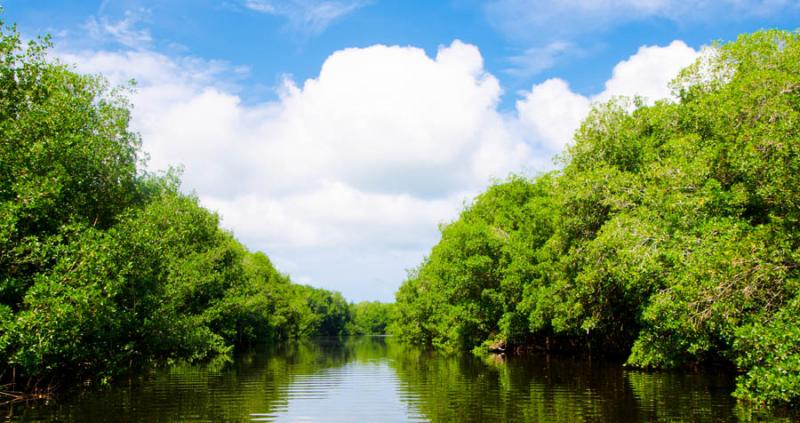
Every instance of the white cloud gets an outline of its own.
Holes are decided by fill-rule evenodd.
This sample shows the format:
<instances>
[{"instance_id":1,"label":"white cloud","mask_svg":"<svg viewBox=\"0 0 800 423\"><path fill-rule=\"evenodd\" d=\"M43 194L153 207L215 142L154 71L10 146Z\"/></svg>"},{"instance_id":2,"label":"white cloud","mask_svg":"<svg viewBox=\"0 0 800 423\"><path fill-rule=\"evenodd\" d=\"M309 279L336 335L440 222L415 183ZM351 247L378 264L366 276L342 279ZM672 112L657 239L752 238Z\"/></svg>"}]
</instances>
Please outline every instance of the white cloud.
<instances>
[{"instance_id":1,"label":"white cloud","mask_svg":"<svg viewBox=\"0 0 800 423\"><path fill-rule=\"evenodd\" d=\"M503 177L535 161L530 147L507 125L508 118L497 110L501 92L498 80L484 70L482 56L476 47L456 41L431 57L419 48L378 45L361 49L345 49L332 54L323 64L318 77L299 83L288 79L280 86L278 101L252 105L244 104L236 93L236 82L227 80L232 68L224 63L188 58L171 58L150 51L61 53L60 57L87 72L101 72L117 83L136 78L139 86L133 97L133 127L142 134L144 150L151 155L151 168L162 169L169 165L184 164L184 186L197 192L204 204L221 212L225 224L251 245L290 263L308 264L303 257L311 251L347 256L352 263L365 256L374 266L392 258L382 275L362 275L357 267L341 275L331 275L324 269L301 269L314 283L334 287L347 281L380 280L391 287L372 286L344 293L352 299L371 298L394 290L407 268L415 266L438 237L437 224L455 217L463 201L484 187L492 177Z\"/></svg>"},{"instance_id":2,"label":"white cloud","mask_svg":"<svg viewBox=\"0 0 800 423\"><path fill-rule=\"evenodd\" d=\"M285 84L280 112L269 129L269 142L263 144L262 153L268 167L274 168L283 185L335 175L340 181L369 190L384 189L421 195L448 192L455 187L473 186L490 176L500 176L521 164L525 157L524 145L512 141L500 123L501 117L495 110L501 93L498 81L483 71L482 59L476 47L456 41L451 46L441 48L435 58L429 58L421 48L374 46L364 49L347 49L334 53L323 63L319 78L308 80L300 88L290 81ZM481 158L488 145L514 151L513 155L495 155L497 159L488 168Z\"/></svg>"},{"instance_id":3,"label":"white cloud","mask_svg":"<svg viewBox=\"0 0 800 423\"><path fill-rule=\"evenodd\" d=\"M143 49L149 47L152 43L152 38L148 29L137 27L142 21L149 11L145 10L133 11L127 10L123 18L117 21L110 21L107 16L95 17L90 17L86 22L85 27L88 31L90 36L101 41L114 41L127 47L135 49Z\"/></svg>"},{"instance_id":4,"label":"white cloud","mask_svg":"<svg viewBox=\"0 0 800 423\"><path fill-rule=\"evenodd\" d=\"M455 41L431 57L419 48L380 45L336 51L323 63L318 77L299 83L288 79L280 86L278 100L260 104L245 104L238 94L238 76L247 72L224 63L193 58L172 58L150 51L61 53L59 57L86 72L101 72L118 84L134 77L140 82L134 97L133 127L142 134L144 148L151 156L151 168L162 169L169 165L185 164L184 187L197 192L204 204L222 213L223 223L252 248L267 251L280 268L314 284L340 290L350 299L389 299L409 268L417 265L438 238L437 224L455 218L464 201L485 187L492 177L503 177L514 171L547 170L552 154L559 151L588 110L590 101L633 90L656 96L663 94L668 72L695 51L678 42L666 47L646 47L617 66L603 93L590 98L573 93L563 80L547 80L523 94L515 112L498 111L502 91L497 79L484 69L482 56L475 46Z\"/></svg>"},{"instance_id":5,"label":"white cloud","mask_svg":"<svg viewBox=\"0 0 800 423\"><path fill-rule=\"evenodd\" d=\"M334 21L368 4L365 0L349 1L293 0L282 0L278 1L268 0L245 0L244 7L257 12L284 17L288 20L291 28L314 35L321 33Z\"/></svg>"},{"instance_id":6,"label":"white cloud","mask_svg":"<svg viewBox=\"0 0 800 423\"><path fill-rule=\"evenodd\" d=\"M632 57L619 63L613 68L612 78L606 82L604 91L589 97L572 92L566 81L556 78L534 85L530 92L524 93L524 98L516 102L516 107L522 124L530 128L544 145L553 151L560 151L571 141L572 135L589 112L592 102L606 102L614 96L642 96L651 104L656 100L672 98L668 83L676 77L680 70L694 62L700 53L681 41L674 41L667 46L642 46Z\"/></svg>"},{"instance_id":7,"label":"white cloud","mask_svg":"<svg viewBox=\"0 0 800 423\"><path fill-rule=\"evenodd\" d=\"M579 94L572 92L566 82L560 79L550 79L542 83L534 85L530 92L525 93L525 97L516 103L517 110L521 121L529 127L542 141L546 147L552 151L560 151L571 139L574 132L589 112L591 105L590 99Z\"/></svg>"},{"instance_id":8,"label":"white cloud","mask_svg":"<svg viewBox=\"0 0 800 423\"><path fill-rule=\"evenodd\" d=\"M322 181L312 188L276 197L263 196L253 193L231 198L206 197L204 201L208 206L220 211L225 217L227 224L252 238L272 240L274 246L284 248L346 248L419 249L419 240L431 238L430 225L454 217L462 201L469 194L465 192L455 192L443 197L428 199L416 197L410 194L372 193L363 191L341 182Z\"/></svg>"},{"instance_id":9,"label":"white cloud","mask_svg":"<svg viewBox=\"0 0 800 423\"><path fill-rule=\"evenodd\" d=\"M674 41L666 47L654 46L642 46L632 57L617 64L613 69L612 78L605 83L605 90L593 99L599 101L606 101L613 96L632 96L636 95L644 97L651 102L658 99L672 97L668 84L681 70L695 61L700 53L687 45L682 41Z\"/></svg>"}]
</instances>

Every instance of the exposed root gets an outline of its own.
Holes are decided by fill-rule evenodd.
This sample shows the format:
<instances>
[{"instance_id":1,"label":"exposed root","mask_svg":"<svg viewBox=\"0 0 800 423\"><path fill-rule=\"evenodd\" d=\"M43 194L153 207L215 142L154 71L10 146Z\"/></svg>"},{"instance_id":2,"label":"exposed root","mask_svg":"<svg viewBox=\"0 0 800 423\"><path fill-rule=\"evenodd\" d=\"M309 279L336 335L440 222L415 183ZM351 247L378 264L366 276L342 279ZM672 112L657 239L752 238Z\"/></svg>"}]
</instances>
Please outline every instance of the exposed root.
<instances>
[{"instance_id":1,"label":"exposed root","mask_svg":"<svg viewBox=\"0 0 800 423\"><path fill-rule=\"evenodd\" d=\"M37 400L45 400L50 398L52 390L49 388L41 390L37 390L32 392L21 392L7 389L8 385L4 386L0 386L0 407L19 402Z\"/></svg>"}]
</instances>

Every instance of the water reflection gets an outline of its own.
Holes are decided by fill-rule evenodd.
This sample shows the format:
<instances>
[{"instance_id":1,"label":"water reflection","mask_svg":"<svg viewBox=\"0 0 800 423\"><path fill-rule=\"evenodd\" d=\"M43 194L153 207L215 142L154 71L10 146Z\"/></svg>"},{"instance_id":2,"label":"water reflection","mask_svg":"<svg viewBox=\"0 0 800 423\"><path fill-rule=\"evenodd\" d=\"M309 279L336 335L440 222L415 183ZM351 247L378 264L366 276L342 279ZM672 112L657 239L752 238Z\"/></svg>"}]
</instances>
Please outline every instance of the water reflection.
<instances>
[{"instance_id":1,"label":"water reflection","mask_svg":"<svg viewBox=\"0 0 800 423\"><path fill-rule=\"evenodd\" d=\"M626 372L618 363L539 356L480 359L470 355L447 356L400 344L390 338L364 338L339 340L322 339L269 348L259 348L236 357L232 363L221 365L178 365L144 375L126 387L70 393L45 403L21 404L2 410L11 421L96 421L143 422L210 421L527 421L577 422L584 421L742 421L757 420L792 421L792 415L777 415L738 406L730 396L734 381L730 375L713 373L699 374Z\"/></svg>"}]
</instances>

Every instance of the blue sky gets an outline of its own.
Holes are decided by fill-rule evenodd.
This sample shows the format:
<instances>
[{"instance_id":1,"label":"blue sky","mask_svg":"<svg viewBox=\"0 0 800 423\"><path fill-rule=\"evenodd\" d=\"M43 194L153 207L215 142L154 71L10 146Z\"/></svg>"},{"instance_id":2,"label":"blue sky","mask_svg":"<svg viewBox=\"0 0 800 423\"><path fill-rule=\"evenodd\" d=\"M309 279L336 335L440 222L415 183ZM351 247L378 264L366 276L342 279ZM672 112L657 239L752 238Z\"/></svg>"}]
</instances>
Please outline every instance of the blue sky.
<instances>
[{"instance_id":1,"label":"blue sky","mask_svg":"<svg viewBox=\"0 0 800 423\"><path fill-rule=\"evenodd\" d=\"M552 156L562 150L591 105L617 95L643 95L652 100L670 97L666 82L700 55L704 45L763 28L797 29L800 3L781 0L594 0L401 1L379 0L75 1L10 0L2 2L5 21L15 22L26 37L50 32L55 43L53 54L82 72L101 72L115 84L136 78L133 127L142 134L151 169L184 166L184 189L221 214L224 224L252 249L264 250L297 281L338 290L351 300L391 300L407 269L417 265L438 239L437 224L454 219L463 204L493 180L514 172L532 175L552 168Z\"/></svg>"},{"instance_id":2,"label":"blue sky","mask_svg":"<svg viewBox=\"0 0 800 423\"><path fill-rule=\"evenodd\" d=\"M378 0L326 2L322 1L144 1L134 0L98 2L80 1L6 0L6 19L18 23L24 32L30 34L52 33L58 35L59 42L77 47L119 47L117 40L87 37L86 26L91 19L113 23L129 18L133 28L150 33L150 43L140 46L169 54L197 56L247 66L251 72L247 84L275 85L285 73L301 80L317 76L320 64L332 53L343 48L382 44L420 47L432 55L438 46L458 39L480 47L488 71L500 79L507 92L503 100L511 100L516 89L527 89L531 83L551 77L566 78L577 93L588 94L600 91L614 64L631 55L642 45L664 44L679 39L695 47L717 40L731 40L741 33L766 28L796 29L800 9L787 1L719 1L720 7L704 11L709 16L675 15L661 11L630 19L586 18L597 21L597 28L583 28L584 22L566 22L580 27L556 32L553 25L525 21L515 10L525 9L535 13L538 5L559 2L529 1L486 2L469 0L437 1ZM567 41L573 45L548 67L532 74L508 73L515 66L514 58L533 48L541 48L554 41ZM304 20L302 8L325 3L335 4L342 14L310 22ZM617 3L608 13L628 14L634 2L596 1L600 5ZM257 5L292 4L285 8L298 10L282 14L262 12ZM675 3L693 4L698 2L646 1L638 3L670 4ZM509 24L507 13L517 14L519 24ZM271 91L265 91L251 100L263 100L270 97ZM739 10L726 3L741 4ZM761 12L752 9L768 8Z\"/></svg>"}]
</instances>

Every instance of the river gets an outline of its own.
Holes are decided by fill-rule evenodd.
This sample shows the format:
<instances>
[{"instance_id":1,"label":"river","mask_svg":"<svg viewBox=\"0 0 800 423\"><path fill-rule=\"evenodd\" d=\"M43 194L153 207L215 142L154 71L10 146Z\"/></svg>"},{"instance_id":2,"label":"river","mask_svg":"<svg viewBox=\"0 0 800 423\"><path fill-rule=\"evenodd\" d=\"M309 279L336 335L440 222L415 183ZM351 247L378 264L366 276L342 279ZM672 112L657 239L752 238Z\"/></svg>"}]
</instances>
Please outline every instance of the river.
<instances>
[{"instance_id":1,"label":"river","mask_svg":"<svg viewBox=\"0 0 800 423\"><path fill-rule=\"evenodd\" d=\"M277 346L256 348L236 355L231 361L194 365L177 365L152 371L111 387L74 390L50 399L0 408L7 421L112 422L181 422L185 421L232 422L393 422L416 421L455 422L463 421L486 422L526 421L531 422L635 422L670 421L720 422L731 421L793 421L793 416L740 406L730 395L734 387L733 375L708 370L703 373L671 372L650 373L624 370L619 362L540 355L478 358L470 354L446 355L407 346L385 336L338 339L316 339Z\"/></svg>"}]
</instances>

